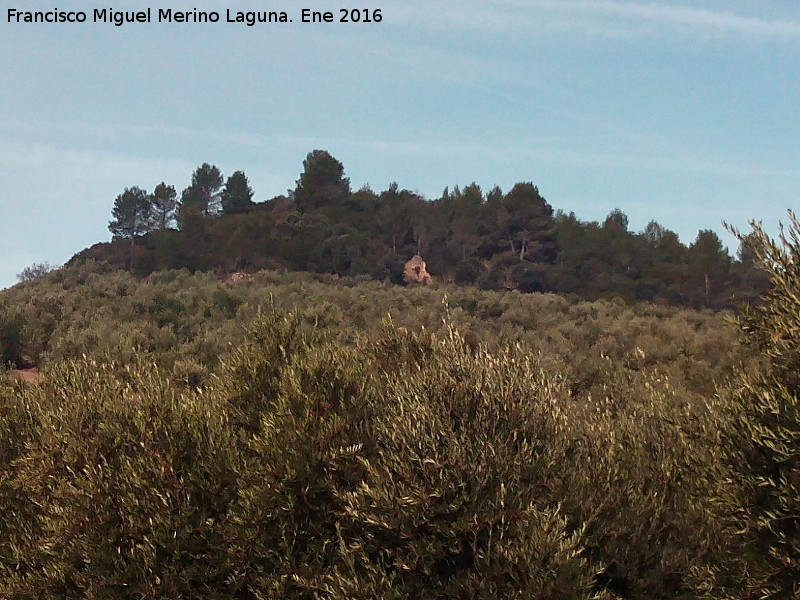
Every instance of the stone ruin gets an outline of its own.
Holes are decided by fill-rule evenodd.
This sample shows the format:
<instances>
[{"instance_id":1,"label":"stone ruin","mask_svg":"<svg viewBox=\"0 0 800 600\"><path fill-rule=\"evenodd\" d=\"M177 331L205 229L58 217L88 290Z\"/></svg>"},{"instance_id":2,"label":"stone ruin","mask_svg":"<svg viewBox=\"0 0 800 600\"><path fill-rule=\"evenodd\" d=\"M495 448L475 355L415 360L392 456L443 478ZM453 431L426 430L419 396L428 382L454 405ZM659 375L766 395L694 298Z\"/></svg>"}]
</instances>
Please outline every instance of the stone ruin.
<instances>
[{"instance_id":1,"label":"stone ruin","mask_svg":"<svg viewBox=\"0 0 800 600\"><path fill-rule=\"evenodd\" d=\"M422 257L416 254L405 264L403 271L403 281L407 284L427 284L431 283L432 279L431 275L426 271L426 264Z\"/></svg>"}]
</instances>

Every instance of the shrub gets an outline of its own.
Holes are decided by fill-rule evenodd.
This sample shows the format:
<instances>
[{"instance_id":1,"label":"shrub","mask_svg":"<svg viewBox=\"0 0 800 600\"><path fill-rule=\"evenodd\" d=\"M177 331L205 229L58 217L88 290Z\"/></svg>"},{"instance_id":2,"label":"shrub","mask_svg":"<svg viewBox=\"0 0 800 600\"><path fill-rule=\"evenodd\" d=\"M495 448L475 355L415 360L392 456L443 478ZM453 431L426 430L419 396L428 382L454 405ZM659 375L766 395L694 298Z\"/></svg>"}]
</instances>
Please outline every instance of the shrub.
<instances>
[{"instance_id":1,"label":"shrub","mask_svg":"<svg viewBox=\"0 0 800 600\"><path fill-rule=\"evenodd\" d=\"M241 495L232 520L233 564L253 566L241 579L265 597L495 598L499 597L592 598L613 593L626 598L689 598L704 582L697 574L715 558L717 532L710 501L718 484L715 458L718 448L714 418L672 398L664 380L651 379L643 388L620 391L621 397L589 403L574 401L564 380L543 371L535 357L521 344L494 352L467 344L454 330L439 337L388 328L379 338L344 349L327 341L296 337L296 320L272 316L259 326L261 333L238 359L228 393L236 413L252 411L245 422L252 462L241 478Z\"/></svg>"},{"instance_id":2,"label":"shrub","mask_svg":"<svg viewBox=\"0 0 800 600\"><path fill-rule=\"evenodd\" d=\"M788 231L782 227L778 243L771 239L760 225L754 223L751 235L738 236L770 276L772 285L759 305L747 307L738 320L744 341L762 353L769 361L763 371L743 373L725 396L734 415L733 425L728 432L728 458L740 479L741 487L727 497L729 511L738 517L736 524L748 563L745 571L740 560L730 560L731 578L741 580L745 590L736 592L743 598L797 598L800 579L800 403L797 398L800 391L800 224L791 212Z\"/></svg>"},{"instance_id":3,"label":"shrub","mask_svg":"<svg viewBox=\"0 0 800 600\"><path fill-rule=\"evenodd\" d=\"M179 384L142 358L128 365L84 359L51 366L39 388L0 387L0 507L5 545L0 551L0 597L48 597L359 598L690 598L704 588L718 552L718 529L710 499L720 495L715 411L699 410L655 375L632 381L612 367L606 396L575 398L567 378L544 369L536 353L522 343L495 349L465 341L451 325L437 335L384 324L383 329L343 345L332 331L317 329L302 312L259 315L248 328L245 342L201 390Z\"/></svg>"},{"instance_id":4,"label":"shrub","mask_svg":"<svg viewBox=\"0 0 800 600\"><path fill-rule=\"evenodd\" d=\"M239 458L224 411L206 394L177 395L155 368L135 365L126 368L81 361L50 369L43 385L13 394L3 391L0 428L14 443L4 442L0 486L3 518L4 540L0 566L0 596L10 598L97 597L215 597L212 592L226 584L230 573L219 528L236 493L235 469Z\"/></svg>"},{"instance_id":5,"label":"shrub","mask_svg":"<svg viewBox=\"0 0 800 600\"><path fill-rule=\"evenodd\" d=\"M53 266L46 262L43 263L35 263L23 269L17 276L18 282L27 282L42 277L55 270L59 267Z\"/></svg>"}]
</instances>

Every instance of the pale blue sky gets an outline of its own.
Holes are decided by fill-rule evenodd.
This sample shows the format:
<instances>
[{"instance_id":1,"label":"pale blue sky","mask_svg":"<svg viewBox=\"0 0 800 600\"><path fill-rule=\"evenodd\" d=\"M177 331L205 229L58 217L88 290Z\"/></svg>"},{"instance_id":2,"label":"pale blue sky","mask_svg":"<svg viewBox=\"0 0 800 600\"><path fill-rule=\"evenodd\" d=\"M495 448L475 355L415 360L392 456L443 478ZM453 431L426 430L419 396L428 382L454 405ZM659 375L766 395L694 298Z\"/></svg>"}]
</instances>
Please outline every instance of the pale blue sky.
<instances>
[{"instance_id":1,"label":"pale blue sky","mask_svg":"<svg viewBox=\"0 0 800 600\"><path fill-rule=\"evenodd\" d=\"M210 10L273 10L286 10L295 23L246 26L223 24L8 24L7 9L13 2L3 2L0 27L0 288L15 283L15 275L33 262L63 263L80 249L111 238L107 226L114 198L128 186L150 189L163 180L181 190L202 161L217 164L225 175L243 168L260 201L292 189L307 151L325 148L342 161L355 189L366 183L379 192L393 181L433 199L446 187L476 182L486 190L497 184L506 190L519 181L533 181L554 208L574 212L583 220L601 220L617 206L626 213L635 232L654 218L690 244L700 229L715 229L734 253L737 243L721 229L723 220L744 228L752 217L772 228L800 199L800 4L796 1L751 1L515 0L474 1L366 0L357 5L383 11L381 24L300 24L300 5L290 2L219 1L98 3L75 0L19 3L19 10L90 10L94 8ZM303 7L336 10L339 4L308 0Z\"/></svg>"}]
</instances>

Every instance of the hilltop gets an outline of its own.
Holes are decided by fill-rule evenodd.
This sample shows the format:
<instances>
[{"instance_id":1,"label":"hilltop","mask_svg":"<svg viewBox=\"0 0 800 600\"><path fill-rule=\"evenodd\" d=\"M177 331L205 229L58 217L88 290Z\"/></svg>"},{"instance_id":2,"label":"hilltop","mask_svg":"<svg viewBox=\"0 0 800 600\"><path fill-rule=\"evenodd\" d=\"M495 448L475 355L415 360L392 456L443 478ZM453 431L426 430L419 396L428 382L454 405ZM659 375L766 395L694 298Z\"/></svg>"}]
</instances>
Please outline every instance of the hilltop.
<instances>
[{"instance_id":1,"label":"hilltop","mask_svg":"<svg viewBox=\"0 0 800 600\"><path fill-rule=\"evenodd\" d=\"M174 187L162 181L149 192L137 186L126 189L114 201L110 225L113 241L95 245L74 255L69 265L95 260L142 277L163 270L213 271L220 274L267 269L330 274L402 283L404 265L414 254L422 257L435 280L486 289L560 293L587 300L610 298L698 308L729 308L756 298L766 287L766 277L745 249L732 258L714 231L701 230L691 245L683 245L676 234L652 220L642 232L630 232L626 214L614 209L602 223L581 221L574 213L555 211L532 182L520 182L504 193L498 186L486 192L474 183L463 188L445 189L440 197L430 200L394 184L380 193L367 187L353 191L342 164L325 150L309 152L294 188L284 195L256 203L245 172L236 171L226 179L217 167L206 162L193 173L192 184L179 195Z\"/></svg>"}]
</instances>

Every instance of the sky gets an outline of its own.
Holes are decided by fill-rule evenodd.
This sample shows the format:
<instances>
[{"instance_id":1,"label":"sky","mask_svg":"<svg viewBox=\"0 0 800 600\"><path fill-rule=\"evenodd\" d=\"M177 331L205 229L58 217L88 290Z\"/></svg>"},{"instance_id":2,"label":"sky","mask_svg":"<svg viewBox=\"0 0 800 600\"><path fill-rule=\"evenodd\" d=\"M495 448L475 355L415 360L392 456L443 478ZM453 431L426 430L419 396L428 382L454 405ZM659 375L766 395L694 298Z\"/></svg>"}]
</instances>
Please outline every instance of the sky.
<instances>
[{"instance_id":1,"label":"sky","mask_svg":"<svg viewBox=\"0 0 800 600\"><path fill-rule=\"evenodd\" d=\"M602 220L616 207L628 215L630 229L638 232L654 219L690 245L701 229L715 230L734 255L739 243L723 229L723 221L747 231L753 218L773 232L800 198L800 8L796 0L747 1L527 0L362 0L357 6L381 17L380 22L340 23L340 9L352 4L314 1L195 0L185 4L164 0L106 3L76 0L4 1L0 9L0 288L15 284L16 274L35 262L59 265L84 248L112 238L107 226L115 197L133 185L152 190L161 180L183 190L200 163L216 164L225 175L244 169L259 202L293 189L307 152L324 148L342 162L354 190L366 184L379 193L393 182L433 200L446 188L477 183L485 190L531 180L551 205L586 221ZM87 23L9 23L8 10L49 11L86 11ZM152 9L152 22L117 25L92 21L94 8L124 11ZM293 22L246 25L226 22L226 11L284 11ZM157 23L158 10L219 12L219 23ZM301 8L333 12L333 23L301 23Z\"/></svg>"}]
</instances>

